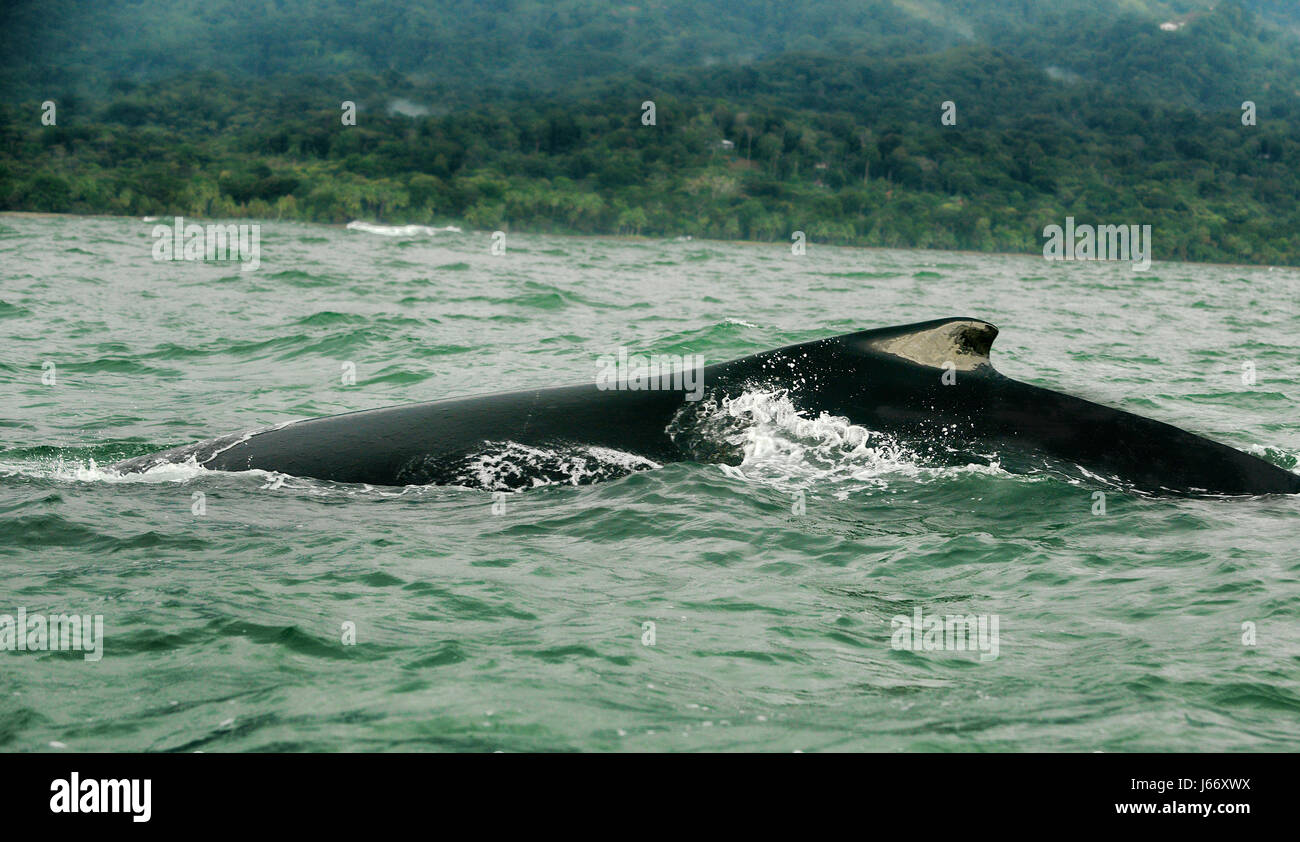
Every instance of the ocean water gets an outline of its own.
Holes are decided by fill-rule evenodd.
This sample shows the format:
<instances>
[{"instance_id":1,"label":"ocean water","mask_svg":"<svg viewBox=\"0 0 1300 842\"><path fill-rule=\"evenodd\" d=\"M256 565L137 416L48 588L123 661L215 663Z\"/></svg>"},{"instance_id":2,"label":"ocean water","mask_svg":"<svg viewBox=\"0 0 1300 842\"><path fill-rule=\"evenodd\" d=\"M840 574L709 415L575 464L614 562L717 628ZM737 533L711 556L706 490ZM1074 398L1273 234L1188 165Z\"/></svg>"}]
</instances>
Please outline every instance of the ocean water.
<instances>
[{"instance_id":1,"label":"ocean water","mask_svg":"<svg viewBox=\"0 0 1300 842\"><path fill-rule=\"evenodd\" d=\"M598 357L618 351L700 354L709 362L837 333L948 316L983 317L1002 328L992 360L1007 375L1171 422L1294 468L1300 452L1297 352L1300 271L1159 263L1140 273L1126 263L1053 264L1036 257L811 246L802 257L783 245L511 235L498 255L487 232L261 223L261 265L153 261L151 224L137 219L5 216L0 229L0 613L102 615L100 660L72 652L0 651L0 749L8 751L702 750L823 751L1124 751L1300 749L1300 498L1159 499L1106 490L1104 515L1091 486L983 466L936 468L900 449L846 447L843 422L794 418L778 392L746 395L743 465L676 463L585 484L590 465L544 487L500 495L488 488L351 486L257 472L226 474L182 466L121 478L104 467L126 456L295 419L449 396L592 380ZM997 624L997 651L895 649L894 618L922 616L971 615Z\"/></svg>"}]
</instances>

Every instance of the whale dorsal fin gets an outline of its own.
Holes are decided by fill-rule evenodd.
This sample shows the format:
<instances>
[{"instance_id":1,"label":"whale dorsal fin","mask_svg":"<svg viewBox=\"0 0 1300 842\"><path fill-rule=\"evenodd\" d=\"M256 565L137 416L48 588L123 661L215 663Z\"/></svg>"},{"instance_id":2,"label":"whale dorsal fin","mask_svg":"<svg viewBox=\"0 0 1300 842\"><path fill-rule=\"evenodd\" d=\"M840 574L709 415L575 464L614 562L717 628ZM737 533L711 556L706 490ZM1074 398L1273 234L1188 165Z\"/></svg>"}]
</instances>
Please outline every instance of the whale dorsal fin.
<instances>
[{"instance_id":1,"label":"whale dorsal fin","mask_svg":"<svg viewBox=\"0 0 1300 842\"><path fill-rule=\"evenodd\" d=\"M998 333L997 327L985 321L969 318L952 318L864 332L853 337L865 350L896 356L919 365L940 368L949 361L959 370L971 370L977 367L990 365L989 354L991 346Z\"/></svg>"}]
</instances>

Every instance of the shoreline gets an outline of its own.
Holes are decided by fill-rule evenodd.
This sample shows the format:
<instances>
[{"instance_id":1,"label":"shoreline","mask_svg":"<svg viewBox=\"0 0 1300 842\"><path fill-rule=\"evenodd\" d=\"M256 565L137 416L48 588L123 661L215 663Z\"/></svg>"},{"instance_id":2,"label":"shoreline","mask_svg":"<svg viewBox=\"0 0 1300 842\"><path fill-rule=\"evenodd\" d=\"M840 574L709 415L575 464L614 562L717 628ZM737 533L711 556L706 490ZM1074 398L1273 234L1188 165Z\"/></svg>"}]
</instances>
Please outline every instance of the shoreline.
<instances>
[{"instance_id":1,"label":"shoreline","mask_svg":"<svg viewBox=\"0 0 1300 842\"><path fill-rule=\"evenodd\" d=\"M691 242L729 244L749 246L789 246L782 241L724 240L691 236L691 240L680 240L670 235L656 236L590 233L574 234L522 230L515 233L536 236L551 236L571 238L590 238L637 242ZM908 246L880 246L820 244L810 241L809 245L821 247L865 251L903 251L926 252L943 255L1018 257L1033 259L1041 256L1033 252L1009 252L924 248ZM59 218L144 220L133 215L0 210L0 219L9 218L55 219ZM1300 265L1256 263L1220 263L1197 261L1153 260L1152 265L1162 264L1269 270L1300 270ZM191 219L213 222L241 221L260 223L316 225L343 229L349 223L327 223L304 220L292 220L249 217L186 217ZM492 233L464 227L462 222L462 234ZM153 222L144 224L160 224L171 215L160 216ZM398 223L375 222L375 225L398 227ZM1101 261L1044 261L1065 263ZM446 224L457 225L457 220ZM400 223L422 225L423 223Z\"/></svg>"}]
</instances>

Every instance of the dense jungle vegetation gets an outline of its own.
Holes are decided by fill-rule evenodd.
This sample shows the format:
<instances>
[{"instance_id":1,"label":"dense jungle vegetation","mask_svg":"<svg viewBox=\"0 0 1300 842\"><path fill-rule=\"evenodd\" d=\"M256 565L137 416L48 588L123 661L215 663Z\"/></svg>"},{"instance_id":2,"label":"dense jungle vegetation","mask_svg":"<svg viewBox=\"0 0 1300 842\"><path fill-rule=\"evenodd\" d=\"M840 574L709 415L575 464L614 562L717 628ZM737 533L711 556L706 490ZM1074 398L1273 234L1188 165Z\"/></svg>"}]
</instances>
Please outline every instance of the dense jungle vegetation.
<instances>
[{"instance_id":1,"label":"dense jungle vegetation","mask_svg":"<svg viewBox=\"0 0 1300 842\"><path fill-rule=\"evenodd\" d=\"M1073 216L1082 222L1153 225L1156 258L1300 264L1300 59L1293 6L1268 0L1209 2L897 0L613 5L587 2L362 2L146 3L115 0L92 6L56 0L6 9L0 116L0 210L464 224L472 228L781 240L802 229L813 242L1037 252L1043 226ZM1241 104L1255 102L1258 125L1243 125ZM356 102L356 126L341 121L343 101ZM55 102L55 125L42 124L44 101ZM944 101L955 104L956 125L942 122ZM655 124L642 123L646 101L654 102Z\"/></svg>"}]
</instances>

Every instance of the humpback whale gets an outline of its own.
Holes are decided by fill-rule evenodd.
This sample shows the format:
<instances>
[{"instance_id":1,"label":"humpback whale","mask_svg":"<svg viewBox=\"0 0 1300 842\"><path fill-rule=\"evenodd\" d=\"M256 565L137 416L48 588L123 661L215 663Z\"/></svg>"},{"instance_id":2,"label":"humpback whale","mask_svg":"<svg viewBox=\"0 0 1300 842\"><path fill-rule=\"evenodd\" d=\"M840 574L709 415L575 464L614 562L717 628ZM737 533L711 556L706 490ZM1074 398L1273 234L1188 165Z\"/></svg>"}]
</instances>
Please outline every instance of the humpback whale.
<instances>
[{"instance_id":1,"label":"humpback whale","mask_svg":"<svg viewBox=\"0 0 1300 842\"><path fill-rule=\"evenodd\" d=\"M700 369L708 400L731 398L757 387L777 385L810 418L825 413L900 440L924 443L928 452L957 464L995 454L1004 467L1015 471L1059 470L1078 478L1155 494L1188 495L1250 495L1300 492L1300 476L1266 461L1168 424L1005 377L993 368L988 355L999 329L974 318L950 318L851 333L783 347ZM263 470L333 481L376 485L457 484L467 461L491 447L604 448L655 462L733 460L736 454L710 455L691 429L690 416L702 406L681 390L636 388L634 383L611 389L596 383L446 399L294 422L263 430L226 436L120 462L113 467L122 473L142 471L163 463L189 462L221 471Z\"/></svg>"}]
</instances>

